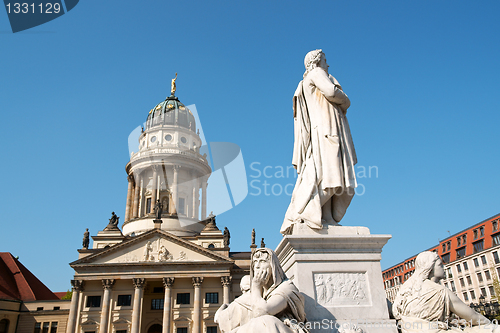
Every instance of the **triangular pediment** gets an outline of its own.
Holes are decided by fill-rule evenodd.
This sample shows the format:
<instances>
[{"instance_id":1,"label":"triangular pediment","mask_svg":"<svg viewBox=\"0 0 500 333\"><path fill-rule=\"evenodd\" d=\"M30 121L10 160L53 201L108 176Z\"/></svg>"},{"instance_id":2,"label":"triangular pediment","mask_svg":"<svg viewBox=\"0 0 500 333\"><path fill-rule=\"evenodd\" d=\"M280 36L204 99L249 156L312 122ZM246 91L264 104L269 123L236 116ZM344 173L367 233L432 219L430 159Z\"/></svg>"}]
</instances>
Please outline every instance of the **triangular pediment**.
<instances>
[{"instance_id":1,"label":"triangular pediment","mask_svg":"<svg viewBox=\"0 0 500 333\"><path fill-rule=\"evenodd\" d=\"M176 236L162 230L157 229L153 229L141 235L133 237L100 252L75 261L70 265L87 264L129 264L133 263L150 264L161 264L189 262L219 262L223 261L228 262L232 261L231 259Z\"/></svg>"}]
</instances>

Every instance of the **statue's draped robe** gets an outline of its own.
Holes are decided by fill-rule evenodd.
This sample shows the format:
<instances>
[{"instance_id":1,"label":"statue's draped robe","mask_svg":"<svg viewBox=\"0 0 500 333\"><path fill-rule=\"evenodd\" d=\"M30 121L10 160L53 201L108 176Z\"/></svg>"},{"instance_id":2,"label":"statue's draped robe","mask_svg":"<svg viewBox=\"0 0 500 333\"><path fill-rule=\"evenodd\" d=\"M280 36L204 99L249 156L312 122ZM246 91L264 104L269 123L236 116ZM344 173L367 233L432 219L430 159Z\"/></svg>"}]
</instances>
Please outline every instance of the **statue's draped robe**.
<instances>
[{"instance_id":1,"label":"statue's draped robe","mask_svg":"<svg viewBox=\"0 0 500 333\"><path fill-rule=\"evenodd\" d=\"M354 190L357 186L354 167L357 160L348 122L345 113L350 102L336 79L320 68L314 68L299 84L293 98L294 120L294 146L292 163L297 170L298 176L291 200L281 230L284 234L289 233L294 224L303 221L312 229L322 229L322 197L331 197L334 216L339 217L337 223L342 218L354 194ZM333 92L333 96L325 97L324 93L314 84L315 80L328 80ZM348 106L344 110L339 106L343 104Z\"/></svg>"},{"instance_id":2,"label":"statue's draped robe","mask_svg":"<svg viewBox=\"0 0 500 333\"><path fill-rule=\"evenodd\" d=\"M393 312L396 318L400 320L399 325L402 329L402 333L418 333L422 332L429 333L456 332L467 332L471 333L482 332L491 332L494 325L475 327L469 327L462 330L453 325L450 319L450 298L449 294L451 291L441 285L429 280L425 280L420 291L412 294L402 295L398 294L394 303ZM448 322L448 327L445 323Z\"/></svg>"}]
</instances>

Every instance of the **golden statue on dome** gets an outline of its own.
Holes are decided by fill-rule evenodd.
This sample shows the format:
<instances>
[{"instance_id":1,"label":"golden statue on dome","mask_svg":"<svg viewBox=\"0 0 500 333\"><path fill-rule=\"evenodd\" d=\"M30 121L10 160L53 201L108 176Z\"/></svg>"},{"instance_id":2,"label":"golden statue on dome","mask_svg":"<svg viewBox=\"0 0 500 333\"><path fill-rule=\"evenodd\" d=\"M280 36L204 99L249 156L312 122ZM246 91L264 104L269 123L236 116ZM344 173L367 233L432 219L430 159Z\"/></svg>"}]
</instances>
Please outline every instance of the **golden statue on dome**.
<instances>
[{"instance_id":1,"label":"golden statue on dome","mask_svg":"<svg viewBox=\"0 0 500 333\"><path fill-rule=\"evenodd\" d=\"M176 90L176 84L177 74L176 72L175 77L176 78L172 79L171 84L171 92L172 96L175 94Z\"/></svg>"}]
</instances>

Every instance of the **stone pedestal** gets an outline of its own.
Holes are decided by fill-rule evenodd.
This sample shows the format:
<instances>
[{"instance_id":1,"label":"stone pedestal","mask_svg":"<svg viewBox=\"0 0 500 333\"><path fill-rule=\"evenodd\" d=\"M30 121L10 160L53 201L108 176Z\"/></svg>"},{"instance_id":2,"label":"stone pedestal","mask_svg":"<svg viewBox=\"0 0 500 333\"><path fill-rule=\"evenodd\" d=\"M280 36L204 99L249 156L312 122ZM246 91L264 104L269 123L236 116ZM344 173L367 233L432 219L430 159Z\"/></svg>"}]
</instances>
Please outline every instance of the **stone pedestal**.
<instances>
[{"instance_id":1,"label":"stone pedestal","mask_svg":"<svg viewBox=\"0 0 500 333\"><path fill-rule=\"evenodd\" d=\"M388 308L382 278L380 262L382 248L392 236L388 235L371 235L369 229L364 227L327 226L318 232L314 231L302 224L294 226L294 234L285 236L275 251L287 275L305 296L306 315L311 332L345 332L341 327L348 328L354 326L363 329L363 333L397 333L396 322L389 319Z\"/></svg>"}]
</instances>

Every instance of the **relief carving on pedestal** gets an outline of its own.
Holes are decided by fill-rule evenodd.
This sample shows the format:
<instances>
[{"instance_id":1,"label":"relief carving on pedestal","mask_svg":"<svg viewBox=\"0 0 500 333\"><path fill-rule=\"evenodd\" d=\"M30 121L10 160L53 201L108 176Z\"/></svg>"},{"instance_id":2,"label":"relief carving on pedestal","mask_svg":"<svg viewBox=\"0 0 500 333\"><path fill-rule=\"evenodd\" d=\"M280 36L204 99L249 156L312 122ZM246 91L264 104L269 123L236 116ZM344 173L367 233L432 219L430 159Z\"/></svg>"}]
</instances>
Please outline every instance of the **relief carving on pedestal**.
<instances>
[{"instance_id":1,"label":"relief carving on pedestal","mask_svg":"<svg viewBox=\"0 0 500 333\"><path fill-rule=\"evenodd\" d=\"M362 272L352 273L353 272L346 273L314 273L315 295L317 305L326 306L364 305L370 305L369 293L366 274Z\"/></svg>"}]
</instances>

